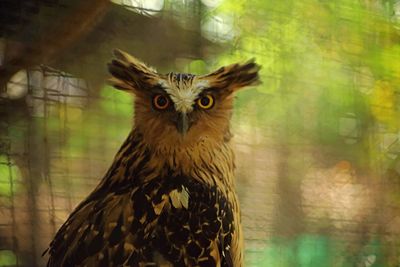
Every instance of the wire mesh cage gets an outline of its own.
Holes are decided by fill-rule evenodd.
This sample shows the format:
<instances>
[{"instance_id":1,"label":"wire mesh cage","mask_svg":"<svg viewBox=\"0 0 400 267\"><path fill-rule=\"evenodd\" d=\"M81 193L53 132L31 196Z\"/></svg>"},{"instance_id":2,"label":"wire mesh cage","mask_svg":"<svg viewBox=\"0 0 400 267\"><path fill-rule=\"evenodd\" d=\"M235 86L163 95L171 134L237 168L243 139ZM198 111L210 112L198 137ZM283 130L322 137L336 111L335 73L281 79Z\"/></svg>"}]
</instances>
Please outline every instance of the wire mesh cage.
<instances>
[{"instance_id":1,"label":"wire mesh cage","mask_svg":"<svg viewBox=\"0 0 400 267\"><path fill-rule=\"evenodd\" d=\"M284 4L278 1L162 1L118 1L11 1L5 1L0 12L0 113L0 266L44 266L47 259L41 256L57 230L73 210L96 186L113 160L114 155L132 127L133 106L131 97L106 85L106 63L110 60L113 47L125 49L160 69L204 74L218 66L254 57L262 66L262 86L238 94L232 121L237 167L237 188L240 198L246 250L246 266L398 266L400 262L400 184L399 101L400 55L398 46L400 1L290 1ZM60 16L60 23L53 20L54 16Z\"/></svg>"}]
</instances>

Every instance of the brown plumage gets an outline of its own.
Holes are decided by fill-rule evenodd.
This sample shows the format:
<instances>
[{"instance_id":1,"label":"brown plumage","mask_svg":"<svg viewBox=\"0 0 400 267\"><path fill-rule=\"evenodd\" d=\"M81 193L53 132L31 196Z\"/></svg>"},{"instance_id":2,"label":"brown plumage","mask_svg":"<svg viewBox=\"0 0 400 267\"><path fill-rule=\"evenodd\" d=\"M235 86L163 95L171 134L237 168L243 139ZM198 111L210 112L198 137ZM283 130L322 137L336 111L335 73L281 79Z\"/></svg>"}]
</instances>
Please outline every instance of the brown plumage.
<instances>
[{"instance_id":1,"label":"brown plumage","mask_svg":"<svg viewBox=\"0 0 400 267\"><path fill-rule=\"evenodd\" d=\"M259 66L252 61L223 67L213 73L201 76L171 73L162 75L122 51L115 51L116 59L109 64L109 70L113 77L110 81L115 87L135 93L135 123L132 131L118 152L111 167L99 185L73 212L57 233L47 251L49 255L48 266L243 266L243 249L239 207L234 184L234 156L230 144L229 121L232 113L234 92L243 87L257 84Z\"/></svg>"}]
</instances>

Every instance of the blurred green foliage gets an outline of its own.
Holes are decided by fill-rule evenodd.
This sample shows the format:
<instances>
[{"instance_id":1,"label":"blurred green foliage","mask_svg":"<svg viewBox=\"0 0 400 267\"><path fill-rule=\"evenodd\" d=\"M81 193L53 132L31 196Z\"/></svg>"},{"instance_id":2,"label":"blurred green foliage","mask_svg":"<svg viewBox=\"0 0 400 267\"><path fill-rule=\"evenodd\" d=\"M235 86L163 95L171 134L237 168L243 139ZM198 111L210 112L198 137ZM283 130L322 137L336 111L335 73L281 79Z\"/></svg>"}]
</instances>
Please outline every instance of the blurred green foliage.
<instances>
[{"instance_id":1,"label":"blurred green foliage","mask_svg":"<svg viewBox=\"0 0 400 267\"><path fill-rule=\"evenodd\" d=\"M9 250L0 250L0 266L4 267L11 266L15 266L17 263L16 255L13 252Z\"/></svg>"},{"instance_id":2,"label":"blurred green foliage","mask_svg":"<svg viewBox=\"0 0 400 267\"><path fill-rule=\"evenodd\" d=\"M215 67L255 57L257 62L262 66L261 73L263 84L256 89L240 93L236 104L238 113L247 112L249 104L256 109L256 120L248 120L255 126L262 128L274 126L279 127L276 133L280 137L283 131L287 142L298 139L305 143L311 143L324 146L337 157L343 157L356 163L357 167L363 168L376 167L371 162L386 156L387 150L380 145L388 132L399 134L400 124L399 108L400 60L400 1L354 1L350 0L328 1L315 0L293 1L254 1L224 1L218 6L208 12L206 18L210 16L231 16L235 35L228 43L226 52L221 54L210 66ZM239 115L236 124L246 123ZM345 124L351 120L355 122Z\"/></svg>"},{"instance_id":3,"label":"blurred green foliage","mask_svg":"<svg viewBox=\"0 0 400 267\"><path fill-rule=\"evenodd\" d=\"M20 186L17 182L20 178L20 174L17 167L11 162L10 161L9 157L4 155L0 155L0 204L9 204L9 198L13 196L14 192L16 192Z\"/></svg>"}]
</instances>

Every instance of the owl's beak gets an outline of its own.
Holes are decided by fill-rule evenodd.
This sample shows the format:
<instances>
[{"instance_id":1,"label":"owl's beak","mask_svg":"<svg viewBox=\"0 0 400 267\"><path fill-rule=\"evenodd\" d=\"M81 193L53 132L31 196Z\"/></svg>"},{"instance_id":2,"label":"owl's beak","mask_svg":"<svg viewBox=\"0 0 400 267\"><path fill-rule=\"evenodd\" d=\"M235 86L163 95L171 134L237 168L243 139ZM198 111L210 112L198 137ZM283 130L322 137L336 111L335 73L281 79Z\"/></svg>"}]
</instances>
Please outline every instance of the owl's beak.
<instances>
[{"instance_id":1,"label":"owl's beak","mask_svg":"<svg viewBox=\"0 0 400 267\"><path fill-rule=\"evenodd\" d=\"M185 113L179 113L177 123L176 121L176 126L179 133L183 135L185 135L187 132L189 128L189 126L188 115Z\"/></svg>"}]
</instances>

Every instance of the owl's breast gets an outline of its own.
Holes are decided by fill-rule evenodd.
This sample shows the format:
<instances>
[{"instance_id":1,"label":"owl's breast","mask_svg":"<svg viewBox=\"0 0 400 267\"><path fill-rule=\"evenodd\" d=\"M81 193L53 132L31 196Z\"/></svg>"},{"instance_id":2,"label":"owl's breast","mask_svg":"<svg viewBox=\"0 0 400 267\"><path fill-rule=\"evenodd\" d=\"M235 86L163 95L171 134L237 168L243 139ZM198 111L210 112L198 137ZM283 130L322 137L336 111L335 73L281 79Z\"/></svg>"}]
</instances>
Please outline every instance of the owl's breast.
<instances>
[{"instance_id":1,"label":"owl's breast","mask_svg":"<svg viewBox=\"0 0 400 267\"><path fill-rule=\"evenodd\" d=\"M234 217L234 206L224 193L216 186L207 185L189 177L179 176L156 179L145 185L141 191L137 191L133 196L134 204L133 210L140 210L145 214L147 210L151 210L146 216L150 218L158 217L154 232L150 244L154 260L167 261L174 265L191 266L195 265L206 266L231 266L232 256L231 242L233 237L239 229L235 229ZM138 200L144 195L150 196L146 209L138 208L137 205L142 206ZM144 215L138 213L139 218Z\"/></svg>"}]
</instances>

